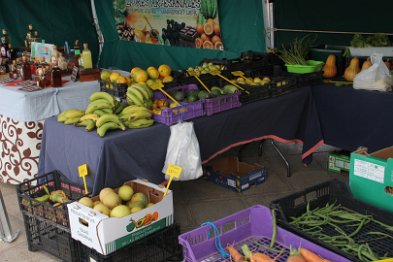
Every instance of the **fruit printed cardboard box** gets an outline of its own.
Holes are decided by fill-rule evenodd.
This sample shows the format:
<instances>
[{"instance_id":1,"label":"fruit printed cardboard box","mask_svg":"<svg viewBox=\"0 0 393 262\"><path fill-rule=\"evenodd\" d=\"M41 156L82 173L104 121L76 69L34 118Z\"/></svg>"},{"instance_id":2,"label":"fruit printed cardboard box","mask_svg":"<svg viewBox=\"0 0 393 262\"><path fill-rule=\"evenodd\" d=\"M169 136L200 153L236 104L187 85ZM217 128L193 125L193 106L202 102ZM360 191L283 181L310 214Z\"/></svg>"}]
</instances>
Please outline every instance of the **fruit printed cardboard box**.
<instances>
[{"instance_id":1,"label":"fruit printed cardboard box","mask_svg":"<svg viewBox=\"0 0 393 262\"><path fill-rule=\"evenodd\" d=\"M101 190L100 195L96 196L91 199L85 198L82 200L68 204L70 226L72 238L81 241L84 245L94 249L101 254L107 255L146 236L173 224L173 196L172 191L168 190L168 193L164 196L165 189L151 183L138 179L126 182L122 187L112 190L108 188Z\"/></svg>"}]
</instances>

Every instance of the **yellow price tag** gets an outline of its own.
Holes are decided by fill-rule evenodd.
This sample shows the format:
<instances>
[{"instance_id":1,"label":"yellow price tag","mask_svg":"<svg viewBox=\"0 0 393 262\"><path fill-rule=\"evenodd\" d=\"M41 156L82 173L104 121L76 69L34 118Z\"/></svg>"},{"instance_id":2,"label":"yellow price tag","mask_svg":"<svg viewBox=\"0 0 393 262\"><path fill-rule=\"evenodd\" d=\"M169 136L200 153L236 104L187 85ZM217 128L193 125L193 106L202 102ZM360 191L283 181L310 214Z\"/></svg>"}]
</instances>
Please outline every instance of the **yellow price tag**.
<instances>
[{"instance_id":1,"label":"yellow price tag","mask_svg":"<svg viewBox=\"0 0 393 262\"><path fill-rule=\"evenodd\" d=\"M80 177L82 178L84 186L85 192L86 194L90 193L88 191L86 180L86 176L88 175L88 168L87 164L83 164L83 165L78 166L78 172Z\"/></svg>"},{"instance_id":2,"label":"yellow price tag","mask_svg":"<svg viewBox=\"0 0 393 262\"><path fill-rule=\"evenodd\" d=\"M168 191L170 186L173 179L174 178L180 178L180 177L182 173L182 169L181 167L176 165L170 164L167 169L166 172L166 176L167 174L170 178L167 185L164 195L164 196L166 195Z\"/></svg>"},{"instance_id":3,"label":"yellow price tag","mask_svg":"<svg viewBox=\"0 0 393 262\"><path fill-rule=\"evenodd\" d=\"M87 164L82 164L84 165L80 165L78 168L78 172L80 177L84 177L84 176L88 175L88 169Z\"/></svg>"},{"instance_id":4,"label":"yellow price tag","mask_svg":"<svg viewBox=\"0 0 393 262\"><path fill-rule=\"evenodd\" d=\"M180 178L182 172L182 168L181 167L176 165L170 164L167 169L166 173L169 177Z\"/></svg>"}]
</instances>

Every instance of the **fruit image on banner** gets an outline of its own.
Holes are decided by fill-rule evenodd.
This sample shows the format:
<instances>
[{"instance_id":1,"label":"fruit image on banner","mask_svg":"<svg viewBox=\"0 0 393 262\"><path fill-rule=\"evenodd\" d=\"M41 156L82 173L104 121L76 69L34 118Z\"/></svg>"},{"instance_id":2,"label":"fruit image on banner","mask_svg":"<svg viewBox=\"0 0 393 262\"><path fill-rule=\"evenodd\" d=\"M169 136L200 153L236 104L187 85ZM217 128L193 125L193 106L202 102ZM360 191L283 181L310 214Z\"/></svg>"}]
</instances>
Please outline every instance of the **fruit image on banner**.
<instances>
[{"instance_id":1,"label":"fruit image on banner","mask_svg":"<svg viewBox=\"0 0 393 262\"><path fill-rule=\"evenodd\" d=\"M186 1L168 0L163 1L147 0L113 0L114 13L119 39L143 43L158 44L164 45L224 50L218 13L218 0L190 0Z\"/></svg>"}]
</instances>

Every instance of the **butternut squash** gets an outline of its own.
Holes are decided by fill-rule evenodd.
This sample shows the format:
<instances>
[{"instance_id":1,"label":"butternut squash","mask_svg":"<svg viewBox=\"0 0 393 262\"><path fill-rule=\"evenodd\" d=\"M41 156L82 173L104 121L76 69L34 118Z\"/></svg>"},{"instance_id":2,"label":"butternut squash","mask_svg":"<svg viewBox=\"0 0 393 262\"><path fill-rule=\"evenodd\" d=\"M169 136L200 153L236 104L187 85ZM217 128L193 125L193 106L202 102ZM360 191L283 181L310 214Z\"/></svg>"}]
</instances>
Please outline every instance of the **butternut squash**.
<instances>
[{"instance_id":1,"label":"butternut squash","mask_svg":"<svg viewBox=\"0 0 393 262\"><path fill-rule=\"evenodd\" d=\"M326 62L323 68L323 77L326 78L331 78L336 76L337 72L336 61L336 57L334 54L330 54L327 58Z\"/></svg>"},{"instance_id":2,"label":"butternut squash","mask_svg":"<svg viewBox=\"0 0 393 262\"><path fill-rule=\"evenodd\" d=\"M353 81L353 80L356 75L356 74L360 72L359 59L356 57L355 57L351 59L349 66L345 69L344 74L344 79L348 81Z\"/></svg>"},{"instance_id":3,"label":"butternut squash","mask_svg":"<svg viewBox=\"0 0 393 262\"><path fill-rule=\"evenodd\" d=\"M392 64L390 60L391 59L388 59L384 62L387 67L389 71L392 70Z\"/></svg>"},{"instance_id":4,"label":"butternut squash","mask_svg":"<svg viewBox=\"0 0 393 262\"><path fill-rule=\"evenodd\" d=\"M372 66L372 64L369 57L367 60L363 62L361 69L361 71L363 71Z\"/></svg>"}]
</instances>

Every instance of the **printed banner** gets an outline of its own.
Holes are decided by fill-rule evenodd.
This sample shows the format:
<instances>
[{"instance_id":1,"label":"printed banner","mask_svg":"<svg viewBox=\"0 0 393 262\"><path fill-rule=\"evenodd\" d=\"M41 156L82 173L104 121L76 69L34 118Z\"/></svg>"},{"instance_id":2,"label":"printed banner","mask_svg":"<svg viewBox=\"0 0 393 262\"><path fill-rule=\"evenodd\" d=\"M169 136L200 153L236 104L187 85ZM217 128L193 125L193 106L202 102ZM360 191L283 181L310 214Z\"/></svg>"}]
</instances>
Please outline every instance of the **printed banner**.
<instances>
[{"instance_id":1,"label":"printed banner","mask_svg":"<svg viewBox=\"0 0 393 262\"><path fill-rule=\"evenodd\" d=\"M146 43L174 46L190 47L222 50L224 49L221 37L221 32L218 15L218 0L113 0L116 25L118 34L120 39L125 40Z\"/></svg>"}]
</instances>

